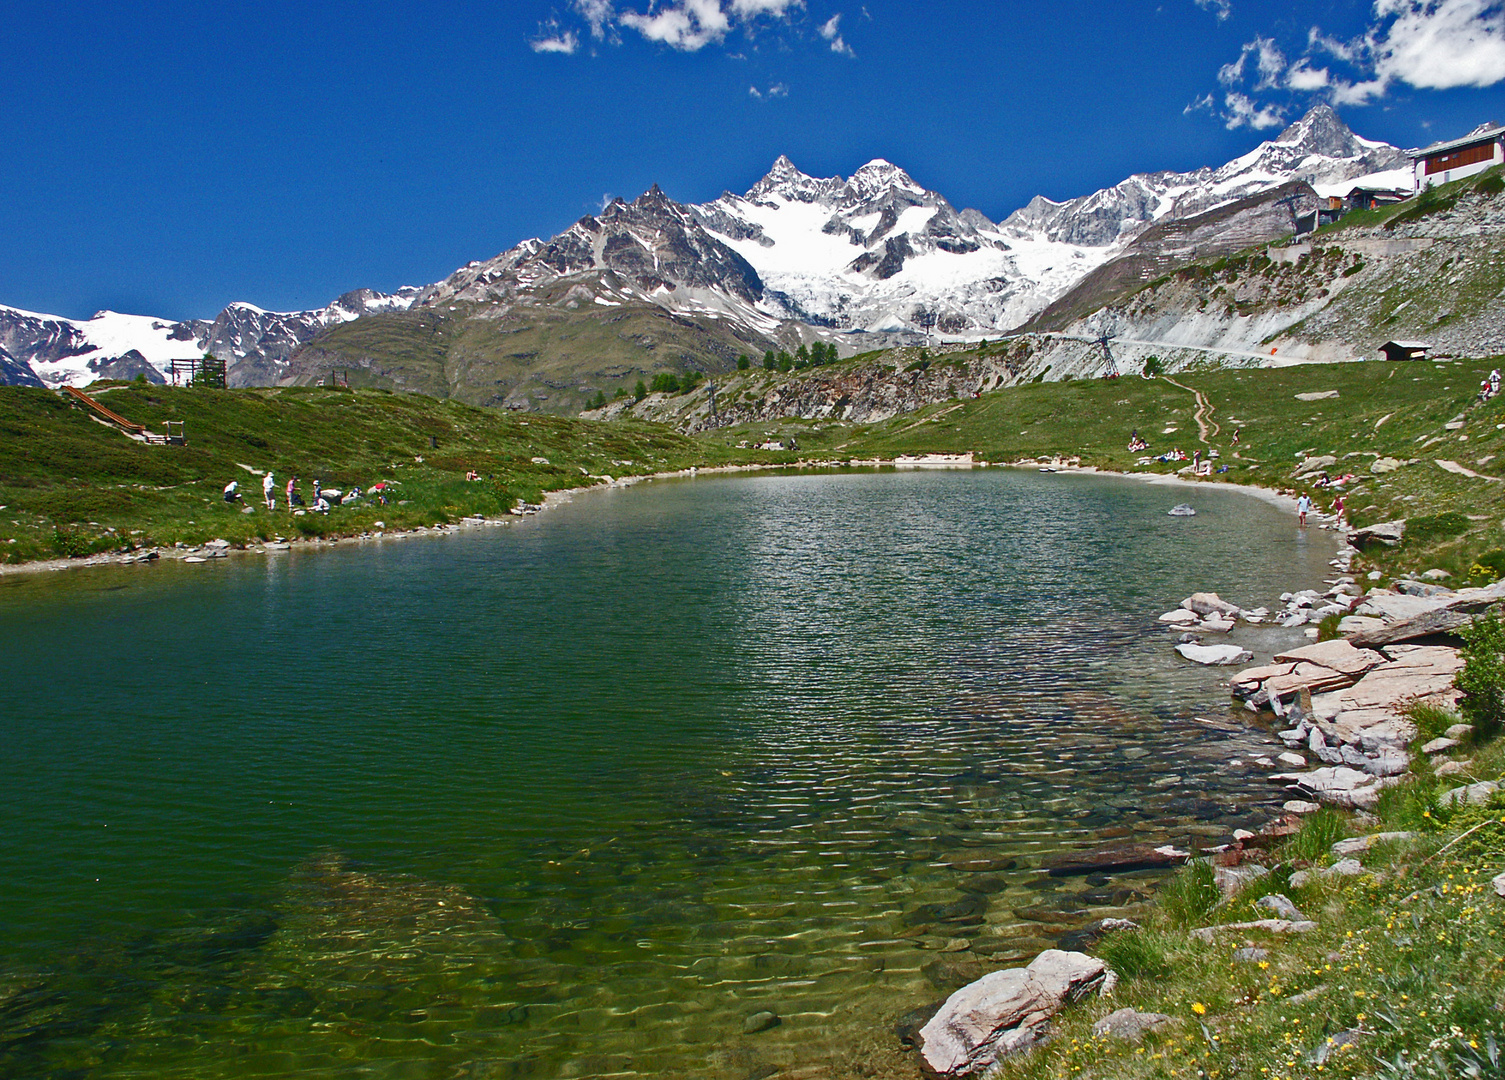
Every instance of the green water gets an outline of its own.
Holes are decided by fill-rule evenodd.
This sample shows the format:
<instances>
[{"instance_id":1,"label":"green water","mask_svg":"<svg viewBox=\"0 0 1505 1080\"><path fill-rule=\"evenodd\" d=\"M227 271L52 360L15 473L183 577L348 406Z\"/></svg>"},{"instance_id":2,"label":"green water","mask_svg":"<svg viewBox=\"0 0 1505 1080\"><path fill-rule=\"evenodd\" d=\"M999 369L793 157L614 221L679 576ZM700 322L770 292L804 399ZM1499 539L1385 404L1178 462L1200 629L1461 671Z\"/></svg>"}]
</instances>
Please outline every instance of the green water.
<instances>
[{"instance_id":1,"label":"green water","mask_svg":"<svg viewBox=\"0 0 1505 1080\"><path fill-rule=\"evenodd\" d=\"M1227 763L1271 748L1263 731L1220 732L1191 718L1230 719L1221 673L1176 659L1153 616L1197 588L1252 605L1321 580L1333 545L1325 534L1298 535L1290 515L1235 492L1197 491L1195 519L1166 517L1185 492L1108 479L985 470L703 478L600 493L508 527L324 551L0 579L0 808L0 1075L132 1077L438 1077L911 1075L891 1028L895 1018L1091 919L1133 908L1153 887L1154 875L1051 878L1037 868L1044 856L1109 840L1208 841L1267 818L1280 799L1255 768ZM767 1009L781 1025L744 1034L745 1018ZM1255 648L1293 640L1265 630Z\"/></svg>"}]
</instances>

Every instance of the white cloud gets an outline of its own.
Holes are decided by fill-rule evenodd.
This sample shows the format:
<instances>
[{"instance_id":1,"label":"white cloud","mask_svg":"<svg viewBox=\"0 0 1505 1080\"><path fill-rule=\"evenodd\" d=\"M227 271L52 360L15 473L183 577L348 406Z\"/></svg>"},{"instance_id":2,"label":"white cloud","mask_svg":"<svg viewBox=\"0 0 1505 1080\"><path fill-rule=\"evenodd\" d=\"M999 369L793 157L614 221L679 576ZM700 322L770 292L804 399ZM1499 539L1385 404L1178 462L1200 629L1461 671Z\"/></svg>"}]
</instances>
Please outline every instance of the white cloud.
<instances>
[{"instance_id":1,"label":"white cloud","mask_svg":"<svg viewBox=\"0 0 1505 1080\"><path fill-rule=\"evenodd\" d=\"M1495 0L1376 0L1375 11L1380 20L1394 16L1394 22L1370 39L1377 77L1383 81L1399 80L1417 88L1442 89L1466 86L1485 88L1505 80L1505 9Z\"/></svg>"},{"instance_id":2,"label":"white cloud","mask_svg":"<svg viewBox=\"0 0 1505 1080\"><path fill-rule=\"evenodd\" d=\"M1231 0L1194 0L1198 7L1213 12L1220 23L1231 16Z\"/></svg>"},{"instance_id":3,"label":"white cloud","mask_svg":"<svg viewBox=\"0 0 1505 1080\"><path fill-rule=\"evenodd\" d=\"M615 12L612 0L575 0L574 8L589 25L592 37L598 40L604 39L611 27L615 17Z\"/></svg>"},{"instance_id":4,"label":"white cloud","mask_svg":"<svg viewBox=\"0 0 1505 1080\"><path fill-rule=\"evenodd\" d=\"M804 6L804 0L731 0L731 10L742 19L764 14L784 17L792 8L800 8Z\"/></svg>"},{"instance_id":5,"label":"white cloud","mask_svg":"<svg viewBox=\"0 0 1505 1080\"><path fill-rule=\"evenodd\" d=\"M1261 106L1249 97L1241 93L1231 92L1225 95L1224 102L1227 110L1223 117L1226 129L1231 130L1246 126L1256 130L1262 130L1282 125L1285 121L1283 112L1273 106Z\"/></svg>"},{"instance_id":6,"label":"white cloud","mask_svg":"<svg viewBox=\"0 0 1505 1080\"><path fill-rule=\"evenodd\" d=\"M819 35L830 43L831 51L851 57L855 57L855 53L845 41L840 32L839 26L842 13L837 13L819 27Z\"/></svg>"},{"instance_id":7,"label":"white cloud","mask_svg":"<svg viewBox=\"0 0 1505 1080\"><path fill-rule=\"evenodd\" d=\"M1183 110L1183 115L1189 115L1193 113L1204 111L1213 112L1216 108L1214 95L1209 93L1191 102Z\"/></svg>"},{"instance_id":8,"label":"white cloud","mask_svg":"<svg viewBox=\"0 0 1505 1080\"><path fill-rule=\"evenodd\" d=\"M553 53L567 55L573 55L579 48L579 38L574 31L558 32L557 25L550 35L534 39L530 42L530 46L535 53Z\"/></svg>"},{"instance_id":9,"label":"white cloud","mask_svg":"<svg viewBox=\"0 0 1505 1080\"><path fill-rule=\"evenodd\" d=\"M660 42L682 51L697 51L709 44L723 40L730 28L730 21L721 7L720 0L678 0L674 4L655 13L641 14L632 11L621 13L620 24L635 30L648 40Z\"/></svg>"},{"instance_id":10,"label":"white cloud","mask_svg":"<svg viewBox=\"0 0 1505 1080\"><path fill-rule=\"evenodd\" d=\"M570 0L570 10L585 24L577 31L564 31L555 18L542 25L538 37L529 43L536 51L570 53L578 50L586 31L593 40L621 45L621 28L631 29L646 39L689 53L723 42L734 29L740 29L751 39L760 30L759 24L771 20L789 20L793 13L805 8L807 0L644 0L623 9L622 4L632 0ZM839 35L826 38L834 52L854 55Z\"/></svg>"},{"instance_id":11,"label":"white cloud","mask_svg":"<svg viewBox=\"0 0 1505 1080\"><path fill-rule=\"evenodd\" d=\"M1331 80L1330 71L1326 68L1313 68L1307 58L1302 58L1287 71L1284 85L1293 90L1303 92L1312 92L1328 86Z\"/></svg>"}]
</instances>

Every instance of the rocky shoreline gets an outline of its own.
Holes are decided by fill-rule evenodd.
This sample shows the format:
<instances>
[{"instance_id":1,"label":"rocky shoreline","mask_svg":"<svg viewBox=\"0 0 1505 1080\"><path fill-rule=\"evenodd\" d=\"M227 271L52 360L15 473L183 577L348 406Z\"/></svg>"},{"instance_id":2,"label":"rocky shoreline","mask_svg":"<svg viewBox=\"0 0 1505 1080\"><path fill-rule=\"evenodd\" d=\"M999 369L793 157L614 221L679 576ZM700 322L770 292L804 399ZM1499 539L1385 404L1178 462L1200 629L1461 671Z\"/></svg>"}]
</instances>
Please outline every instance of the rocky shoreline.
<instances>
[{"instance_id":1,"label":"rocky shoreline","mask_svg":"<svg viewBox=\"0 0 1505 1080\"><path fill-rule=\"evenodd\" d=\"M1273 733L1285 750L1253 761L1292 796L1281 806L1285 815L1255 832L1237 830L1231 842L1193 853L1166 847L1142 855L1165 867L1199 857L1212 866L1213 880L1225 902L1272 872L1260 852L1298 831L1301 818L1328 806L1354 812L1360 824L1374 829L1379 820L1371 815L1383 790L1408 778L1418 727L1407 713L1417 703L1455 711L1460 695L1453 682L1464 664L1457 647L1435 643L1438 633L1453 633L1483 612L1500 610L1505 582L1487 588L1452 590L1437 584L1447 576L1437 571L1390 588L1363 589L1350 571L1358 549L1346 542L1331 562L1336 574L1326 589L1283 593L1284 610L1243 609L1211 593L1196 593L1157 620L1164 629L1181 634L1174 649L1189 661L1212 665L1247 663L1255 655L1235 644L1205 645L1202 635L1227 634L1238 625L1276 624L1318 639L1320 623L1337 618L1340 636L1274 653L1269 662L1239 671L1227 682L1232 696L1249 710L1284 725ZM1118 977L1105 962L1080 952L1047 950L1025 967L995 971L953 993L911 1038L925 1076L950 1080L985 1074L1003 1057L1048 1041L1052 1016L1089 993L1109 997ZM1458 778L1440 797L1442 804L1487 804L1500 784L1470 776L1471 760L1452 756L1467 744L1474 728L1461 722L1421 746L1438 778ZM1206 942L1256 931L1275 937L1312 932L1319 926L1280 892L1270 892L1254 902L1269 917L1193 928L1189 935ZM1369 874L1360 857L1378 845L1406 844L1416 838L1410 832L1378 832L1332 843L1332 866L1291 874L1293 891L1313 878L1355 878ZM1124 1007L1096 1021L1094 1037L1135 1042L1173 1019ZM1139 930L1129 919L1107 919L1078 935L1084 947L1106 935ZM1319 1048L1316 1062L1362 1033L1341 1032ZM1236 952L1235 960L1264 960L1269 951L1252 945ZM1496 895L1505 896L1504 873L1493 882ZM1076 861L1094 862L1090 852Z\"/></svg>"}]
</instances>

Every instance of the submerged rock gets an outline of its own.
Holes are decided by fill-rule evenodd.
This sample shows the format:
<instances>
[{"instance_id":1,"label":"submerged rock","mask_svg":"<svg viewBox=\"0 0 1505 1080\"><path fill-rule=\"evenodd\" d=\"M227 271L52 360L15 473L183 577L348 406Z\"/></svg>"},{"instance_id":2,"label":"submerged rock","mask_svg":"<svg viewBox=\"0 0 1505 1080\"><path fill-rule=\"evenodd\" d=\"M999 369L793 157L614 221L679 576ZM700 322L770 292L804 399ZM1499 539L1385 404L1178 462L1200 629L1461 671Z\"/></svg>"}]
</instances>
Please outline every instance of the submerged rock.
<instances>
[{"instance_id":1,"label":"submerged rock","mask_svg":"<svg viewBox=\"0 0 1505 1080\"><path fill-rule=\"evenodd\" d=\"M1197 512L1191 505L1182 503L1175 506L1168 511L1168 516L1186 517L1195 516Z\"/></svg>"}]
</instances>

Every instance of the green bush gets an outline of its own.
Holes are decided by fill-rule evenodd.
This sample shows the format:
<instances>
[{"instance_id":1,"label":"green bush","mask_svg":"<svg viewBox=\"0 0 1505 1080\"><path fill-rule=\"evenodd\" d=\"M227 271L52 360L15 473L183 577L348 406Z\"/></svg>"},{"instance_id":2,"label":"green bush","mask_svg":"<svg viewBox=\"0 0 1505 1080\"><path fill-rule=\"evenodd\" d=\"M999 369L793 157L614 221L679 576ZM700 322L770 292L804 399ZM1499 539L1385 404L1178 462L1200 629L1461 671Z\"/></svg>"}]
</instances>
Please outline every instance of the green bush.
<instances>
[{"instance_id":1,"label":"green bush","mask_svg":"<svg viewBox=\"0 0 1505 1080\"><path fill-rule=\"evenodd\" d=\"M1492 614L1477 620L1463 631L1464 645L1462 651L1464 666L1457 676L1455 682L1462 695L1459 707L1464 719L1475 727L1475 738L1487 740L1498 733L1505 718L1505 623Z\"/></svg>"},{"instance_id":2,"label":"green bush","mask_svg":"<svg viewBox=\"0 0 1505 1080\"><path fill-rule=\"evenodd\" d=\"M1469 573L1470 585L1487 585L1505 577L1505 549L1493 549L1480 555L1471 566Z\"/></svg>"},{"instance_id":3,"label":"green bush","mask_svg":"<svg viewBox=\"0 0 1505 1080\"><path fill-rule=\"evenodd\" d=\"M654 376L649 387L649 393L678 393L680 389L680 382L678 377L670 372L660 372Z\"/></svg>"},{"instance_id":4,"label":"green bush","mask_svg":"<svg viewBox=\"0 0 1505 1080\"><path fill-rule=\"evenodd\" d=\"M1096 954L1124 979L1130 981L1155 979L1171 973L1171 965L1165 951L1151 934L1140 931L1121 931L1108 936L1096 949Z\"/></svg>"},{"instance_id":5,"label":"green bush","mask_svg":"<svg viewBox=\"0 0 1505 1080\"><path fill-rule=\"evenodd\" d=\"M1212 867L1206 862L1197 861L1189 864L1162 886L1158 894L1159 905L1169 921L1175 926L1201 926L1223 897L1216 884Z\"/></svg>"},{"instance_id":6,"label":"green bush","mask_svg":"<svg viewBox=\"0 0 1505 1080\"><path fill-rule=\"evenodd\" d=\"M737 365L737 370L742 371L750 370L751 363L750 358L744 354L738 356Z\"/></svg>"},{"instance_id":7,"label":"green bush","mask_svg":"<svg viewBox=\"0 0 1505 1080\"><path fill-rule=\"evenodd\" d=\"M634 401L640 401L647 395L648 390L644 382L641 379L637 381L634 393Z\"/></svg>"},{"instance_id":8,"label":"green bush","mask_svg":"<svg viewBox=\"0 0 1505 1080\"><path fill-rule=\"evenodd\" d=\"M1287 841L1284 851L1288 858L1311 862L1316 861L1328 854L1333 844L1347 836L1347 819L1345 815L1331 808L1325 808L1305 818L1299 832Z\"/></svg>"},{"instance_id":9,"label":"green bush","mask_svg":"<svg viewBox=\"0 0 1505 1080\"><path fill-rule=\"evenodd\" d=\"M1145 359L1143 367L1143 375L1150 377L1159 377L1165 373L1165 365L1163 360L1157 356L1152 355Z\"/></svg>"}]
</instances>

